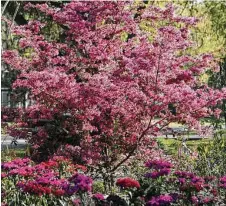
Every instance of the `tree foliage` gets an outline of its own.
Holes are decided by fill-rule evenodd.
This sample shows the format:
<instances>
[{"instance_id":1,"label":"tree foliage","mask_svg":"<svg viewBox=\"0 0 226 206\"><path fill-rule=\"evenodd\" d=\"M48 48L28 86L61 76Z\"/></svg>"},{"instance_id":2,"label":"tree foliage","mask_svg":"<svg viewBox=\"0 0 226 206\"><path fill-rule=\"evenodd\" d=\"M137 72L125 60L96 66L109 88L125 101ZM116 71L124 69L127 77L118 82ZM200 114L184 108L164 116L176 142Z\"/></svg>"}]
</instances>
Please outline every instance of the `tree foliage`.
<instances>
[{"instance_id":1,"label":"tree foliage","mask_svg":"<svg viewBox=\"0 0 226 206\"><path fill-rule=\"evenodd\" d=\"M215 105L225 97L225 89L212 89L198 78L208 70L215 72L216 64L211 56L207 54L192 56L186 51L194 45L191 40L189 29L196 23L196 19L192 17L183 17L175 14L173 6L169 5L165 8L140 3L136 4L124 2L85 2L73 1L73 2L61 4L57 7L52 4L35 4L29 3L25 5L25 10L32 10L42 14L41 18L35 18L24 25L11 27L12 32L18 39L18 48L14 50L8 50L3 53L3 60L19 73L12 87L26 89L29 93L35 104L24 111L17 120L17 124L10 128L11 135L16 136L27 130L18 130L17 127L35 127L36 129L30 141L36 149L39 160L57 152L65 153L68 148L73 153L75 160L91 165L95 168L103 168L102 172L112 173L136 153L144 156L151 145L150 136L155 136L172 121L185 123L200 130L199 119L209 115L219 115L219 110L213 111L208 108ZM56 38L51 38L47 34L50 24L52 28L57 28ZM29 55L24 54L29 50ZM144 29L145 26L152 29Z\"/></svg>"}]
</instances>

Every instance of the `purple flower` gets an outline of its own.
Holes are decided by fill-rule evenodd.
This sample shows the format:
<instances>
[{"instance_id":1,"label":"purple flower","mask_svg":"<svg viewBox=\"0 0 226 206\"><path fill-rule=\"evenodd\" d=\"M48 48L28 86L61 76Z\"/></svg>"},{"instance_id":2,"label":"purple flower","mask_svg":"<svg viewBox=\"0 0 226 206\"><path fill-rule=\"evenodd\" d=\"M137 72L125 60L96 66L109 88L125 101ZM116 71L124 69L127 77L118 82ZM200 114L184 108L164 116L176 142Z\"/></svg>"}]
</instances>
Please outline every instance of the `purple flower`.
<instances>
[{"instance_id":1,"label":"purple flower","mask_svg":"<svg viewBox=\"0 0 226 206\"><path fill-rule=\"evenodd\" d=\"M170 195L173 199L173 203L174 202L179 198L179 194L177 193L170 193Z\"/></svg>"},{"instance_id":2,"label":"purple flower","mask_svg":"<svg viewBox=\"0 0 226 206\"><path fill-rule=\"evenodd\" d=\"M160 160L152 160L154 161L149 161L145 163L145 166L151 169L154 168L152 169L156 169L171 168L172 166L172 164L166 161Z\"/></svg>"},{"instance_id":3,"label":"purple flower","mask_svg":"<svg viewBox=\"0 0 226 206\"><path fill-rule=\"evenodd\" d=\"M161 176L168 175L170 173L170 169L168 168L164 168L159 171L159 172Z\"/></svg>"},{"instance_id":4,"label":"purple flower","mask_svg":"<svg viewBox=\"0 0 226 206\"><path fill-rule=\"evenodd\" d=\"M185 178L178 178L178 180L180 184L184 184L186 180Z\"/></svg>"},{"instance_id":5,"label":"purple flower","mask_svg":"<svg viewBox=\"0 0 226 206\"><path fill-rule=\"evenodd\" d=\"M159 172L155 171L150 173L145 174L145 177L149 178L156 179L160 176Z\"/></svg>"},{"instance_id":6,"label":"purple flower","mask_svg":"<svg viewBox=\"0 0 226 206\"><path fill-rule=\"evenodd\" d=\"M166 206L170 205L174 200L171 195L165 194L163 195L162 195L155 197L151 197L153 198L149 201L148 202L146 205L147 206L160 206L160 205L164 206L162 205Z\"/></svg>"},{"instance_id":7,"label":"purple flower","mask_svg":"<svg viewBox=\"0 0 226 206\"><path fill-rule=\"evenodd\" d=\"M79 174L77 173L70 178L69 179L70 184L64 184L63 188L66 190L67 194L71 195L76 192L88 192L92 190L92 179L89 177L82 174Z\"/></svg>"},{"instance_id":8,"label":"purple flower","mask_svg":"<svg viewBox=\"0 0 226 206\"><path fill-rule=\"evenodd\" d=\"M51 182L51 181L52 180L47 177L40 177L36 179L36 181L38 184L47 185Z\"/></svg>"},{"instance_id":9,"label":"purple flower","mask_svg":"<svg viewBox=\"0 0 226 206\"><path fill-rule=\"evenodd\" d=\"M186 178L190 179L196 176L193 174L193 173L181 171L176 171L174 174L179 177L182 178Z\"/></svg>"},{"instance_id":10,"label":"purple flower","mask_svg":"<svg viewBox=\"0 0 226 206\"><path fill-rule=\"evenodd\" d=\"M155 179L159 178L157 177L168 175L170 173L170 169L168 168L164 168L162 169L158 170L160 171L154 171L150 173L145 174L145 177Z\"/></svg>"},{"instance_id":11,"label":"purple flower","mask_svg":"<svg viewBox=\"0 0 226 206\"><path fill-rule=\"evenodd\" d=\"M191 180L192 183L202 182L201 183L205 181L200 177L196 176L194 176Z\"/></svg>"}]
</instances>

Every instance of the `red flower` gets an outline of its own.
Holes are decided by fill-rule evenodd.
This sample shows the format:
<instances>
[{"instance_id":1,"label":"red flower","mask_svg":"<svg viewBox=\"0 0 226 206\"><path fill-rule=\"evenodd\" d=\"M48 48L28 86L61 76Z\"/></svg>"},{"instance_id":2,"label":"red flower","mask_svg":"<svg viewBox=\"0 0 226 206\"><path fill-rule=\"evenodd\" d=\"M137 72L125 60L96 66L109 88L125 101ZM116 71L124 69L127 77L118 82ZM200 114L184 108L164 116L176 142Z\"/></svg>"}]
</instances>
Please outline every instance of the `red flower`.
<instances>
[{"instance_id":1,"label":"red flower","mask_svg":"<svg viewBox=\"0 0 226 206\"><path fill-rule=\"evenodd\" d=\"M139 182L131 178L127 177L125 178L121 178L117 180L116 185L121 187L124 188L140 188L140 186Z\"/></svg>"},{"instance_id":2,"label":"red flower","mask_svg":"<svg viewBox=\"0 0 226 206\"><path fill-rule=\"evenodd\" d=\"M56 196L61 196L65 194L65 191L61 189L56 189L58 190L52 190L52 193Z\"/></svg>"},{"instance_id":3,"label":"red flower","mask_svg":"<svg viewBox=\"0 0 226 206\"><path fill-rule=\"evenodd\" d=\"M214 187L211 191L211 193L215 196L219 195L218 194L218 192Z\"/></svg>"},{"instance_id":4,"label":"red flower","mask_svg":"<svg viewBox=\"0 0 226 206\"><path fill-rule=\"evenodd\" d=\"M202 190L203 189L203 185L198 183L194 184L193 185L194 189L198 192Z\"/></svg>"},{"instance_id":5,"label":"red flower","mask_svg":"<svg viewBox=\"0 0 226 206\"><path fill-rule=\"evenodd\" d=\"M40 163L46 168L51 168L58 167L58 162L52 160L48 160L50 161Z\"/></svg>"}]
</instances>

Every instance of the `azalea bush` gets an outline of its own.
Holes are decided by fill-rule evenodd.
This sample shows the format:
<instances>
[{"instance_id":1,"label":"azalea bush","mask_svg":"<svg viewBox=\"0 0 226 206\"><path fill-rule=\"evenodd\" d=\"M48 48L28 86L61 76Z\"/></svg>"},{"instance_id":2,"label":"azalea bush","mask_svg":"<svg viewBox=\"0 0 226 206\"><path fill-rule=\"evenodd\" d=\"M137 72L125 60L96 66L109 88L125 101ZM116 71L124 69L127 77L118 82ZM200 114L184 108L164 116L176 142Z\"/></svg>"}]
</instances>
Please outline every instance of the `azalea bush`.
<instances>
[{"instance_id":1,"label":"azalea bush","mask_svg":"<svg viewBox=\"0 0 226 206\"><path fill-rule=\"evenodd\" d=\"M115 183L115 187L119 187L114 192L105 194L101 193L95 193L93 186L96 180L88 174L85 166L74 164L68 159L61 156L54 156L51 160L37 164L28 158L20 159L15 159L9 162L2 162L2 205L79 205L87 206L92 205L96 206L119 205L152 206L165 205L222 205L226 204L226 176L218 178L214 176L198 176L191 172L175 170L173 164L167 161L159 159L151 160L145 163L144 167L146 171L138 181L132 177L118 177Z\"/></svg>"}]
</instances>

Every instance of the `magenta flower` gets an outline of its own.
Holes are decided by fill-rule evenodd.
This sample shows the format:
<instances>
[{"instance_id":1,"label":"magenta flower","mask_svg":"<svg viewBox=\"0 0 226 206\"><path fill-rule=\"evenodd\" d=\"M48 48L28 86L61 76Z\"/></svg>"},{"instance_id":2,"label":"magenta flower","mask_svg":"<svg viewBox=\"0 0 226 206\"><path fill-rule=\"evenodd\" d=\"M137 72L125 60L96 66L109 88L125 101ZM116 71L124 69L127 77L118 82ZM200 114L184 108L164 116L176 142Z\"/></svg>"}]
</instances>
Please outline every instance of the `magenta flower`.
<instances>
[{"instance_id":1,"label":"magenta flower","mask_svg":"<svg viewBox=\"0 0 226 206\"><path fill-rule=\"evenodd\" d=\"M99 193L97 193L92 196L94 199L100 200L104 200L105 199L103 194Z\"/></svg>"},{"instance_id":2,"label":"magenta flower","mask_svg":"<svg viewBox=\"0 0 226 206\"><path fill-rule=\"evenodd\" d=\"M145 177L149 178L156 179L161 176L165 176L170 174L170 169L172 166L172 164L168 162L161 160L156 160L152 161L149 161L145 163L145 166L151 169L153 169L155 170L149 173L145 174Z\"/></svg>"},{"instance_id":3,"label":"magenta flower","mask_svg":"<svg viewBox=\"0 0 226 206\"><path fill-rule=\"evenodd\" d=\"M161 176L159 172L157 171L156 171L149 173L145 174L145 177L149 178L156 179Z\"/></svg>"},{"instance_id":4,"label":"magenta flower","mask_svg":"<svg viewBox=\"0 0 226 206\"><path fill-rule=\"evenodd\" d=\"M220 178L220 182L224 184L225 182L226 184L226 176L222 176L224 177Z\"/></svg>"},{"instance_id":5,"label":"magenta flower","mask_svg":"<svg viewBox=\"0 0 226 206\"><path fill-rule=\"evenodd\" d=\"M93 182L91 178L85 175L76 173L76 174L72 176L69 180L70 183L66 184L65 183L63 187L68 195L71 195L77 192L90 192L92 189L92 182Z\"/></svg>"},{"instance_id":6,"label":"magenta flower","mask_svg":"<svg viewBox=\"0 0 226 206\"><path fill-rule=\"evenodd\" d=\"M151 160L153 161L149 161L145 163L145 166L151 169L160 169L171 168L172 166L172 164L166 161L162 160Z\"/></svg>"},{"instance_id":7,"label":"magenta flower","mask_svg":"<svg viewBox=\"0 0 226 206\"><path fill-rule=\"evenodd\" d=\"M34 168L27 166L28 167L17 168L19 169L14 169L10 170L9 175L13 175L11 176L17 175L25 177L32 176L34 171Z\"/></svg>"},{"instance_id":8,"label":"magenta flower","mask_svg":"<svg viewBox=\"0 0 226 206\"><path fill-rule=\"evenodd\" d=\"M27 166L27 165L32 161L28 158L21 159L19 158L14 160L10 162L8 162L2 163L2 169L3 169L7 170L16 169Z\"/></svg>"},{"instance_id":9,"label":"magenta flower","mask_svg":"<svg viewBox=\"0 0 226 206\"><path fill-rule=\"evenodd\" d=\"M1 173L1 177L2 179L8 176L7 175L6 173L5 173Z\"/></svg>"},{"instance_id":10,"label":"magenta flower","mask_svg":"<svg viewBox=\"0 0 226 206\"><path fill-rule=\"evenodd\" d=\"M201 201L205 204L209 204L208 203L212 202L212 199L208 197L206 197Z\"/></svg>"},{"instance_id":11,"label":"magenta flower","mask_svg":"<svg viewBox=\"0 0 226 206\"><path fill-rule=\"evenodd\" d=\"M194 176L191 180L192 183L197 183L198 182L203 183L204 181L204 179L200 177L196 176Z\"/></svg>"},{"instance_id":12,"label":"magenta flower","mask_svg":"<svg viewBox=\"0 0 226 206\"><path fill-rule=\"evenodd\" d=\"M73 201L73 205L76 206L80 206L81 200L80 199L76 199L74 200Z\"/></svg>"},{"instance_id":13,"label":"magenta flower","mask_svg":"<svg viewBox=\"0 0 226 206\"><path fill-rule=\"evenodd\" d=\"M169 169L162 169L159 171L154 171L150 173L145 174L145 177L155 179L159 178L158 177L167 175L171 172L170 171Z\"/></svg>"},{"instance_id":14,"label":"magenta flower","mask_svg":"<svg viewBox=\"0 0 226 206\"><path fill-rule=\"evenodd\" d=\"M192 196L191 199L191 200L193 204L197 204L199 201L199 200L196 196Z\"/></svg>"},{"instance_id":15,"label":"magenta flower","mask_svg":"<svg viewBox=\"0 0 226 206\"><path fill-rule=\"evenodd\" d=\"M147 206L167 206L169 205L174 201L171 195L165 194L166 195L162 195L155 197L154 197L149 201L148 202L146 205Z\"/></svg>"},{"instance_id":16,"label":"magenta flower","mask_svg":"<svg viewBox=\"0 0 226 206\"><path fill-rule=\"evenodd\" d=\"M226 189L226 183L222 184L218 185L222 188Z\"/></svg>"},{"instance_id":17,"label":"magenta flower","mask_svg":"<svg viewBox=\"0 0 226 206\"><path fill-rule=\"evenodd\" d=\"M178 178L178 180L180 184L184 184L186 181L186 179L184 178Z\"/></svg>"},{"instance_id":18,"label":"magenta flower","mask_svg":"<svg viewBox=\"0 0 226 206\"><path fill-rule=\"evenodd\" d=\"M177 171L173 173L178 177L182 178L186 178L190 179L196 176L192 173L183 171Z\"/></svg>"}]
</instances>

